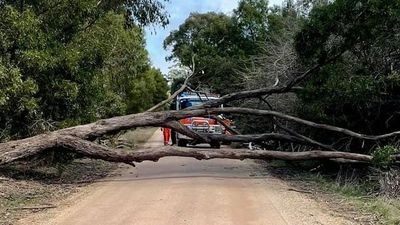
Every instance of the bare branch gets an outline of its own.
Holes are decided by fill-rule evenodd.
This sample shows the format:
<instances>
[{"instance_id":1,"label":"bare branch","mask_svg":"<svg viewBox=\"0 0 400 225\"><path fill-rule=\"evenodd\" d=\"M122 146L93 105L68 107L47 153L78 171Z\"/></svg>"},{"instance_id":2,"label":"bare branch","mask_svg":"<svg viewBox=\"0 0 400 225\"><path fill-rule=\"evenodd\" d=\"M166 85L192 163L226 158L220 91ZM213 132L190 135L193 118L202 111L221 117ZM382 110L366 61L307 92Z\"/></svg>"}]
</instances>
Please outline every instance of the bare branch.
<instances>
[{"instance_id":1,"label":"bare branch","mask_svg":"<svg viewBox=\"0 0 400 225\"><path fill-rule=\"evenodd\" d=\"M205 159L206 160L218 158L239 159L254 159L269 160L273 159L290 160L335 159L343 159L370 162L372 158L371 156L353 153L341 152L312 151L308 152L291 152L269 151L258 151L243 149L223 149L216 151L203 149L187 148L183 148L168 146L153 148L145 148L129 153L127 153L113 149L74 137L70 136L60 136L50 135L45 139L41 139L42 143L46 143L47 148L37 148L36 151L24 151L24 157L32 156L48 149L51 145L53 149L60 151L63 149L78 153L87 157L113 162L119 162L133 165L133 162L152 161L158 161L160 158L174 156L195 158L199 160ZM8 160L3 160L3 156L0 156L0 164L5 164Z\"/></svg>"},{"instance_id":2,"label":"bare branch","mask_svg":"<svg viewBox=\"0 0 400 225\"><path fill-rule=\"evenodd\" d=\"M241 133L239 132L231 127L232 126L227 125L224 121L224 120L217 116L213 115L212 115L209 117L215 120L219 123L230 133L235 135L239 135Z\"/></svg>"},{"instance_id":3,"label":"bare branch","mask_svg":"<svg viewBox=\"0 0 400 225\"><path fill-rule=\"evenodd\" d=\"M269 160L273 159L290 160L332 159L344 159L368 162L370 162L372 158L371 156L353 153L341 152L312 151L308 152L291 152L269 151L258 151L243 149L239 149L235 150L231 149L223 149L216 151L203 149L187 148L182 148L170 146L166 146L154 148L146 148L129 153L123 153L107 147L95 144L91 142L85 141L70 137L65 137L64 139L59 141L59 146L69 150L77 152L91 158L95 158L113 162L128 162L157 161L161 158L175 156L195 158L199 160L206 160L218 158L239 159L239 160L248 159L256 159Z\"/></svg>"},{"instance_id":4,"label":"bare branch","mask_svg":"<svg viewBox=\"0 0 400 225\"><path fill-rule=\"evenodd\" d=\"M245 99L254 98L258 98L262 96L273 94L280 94L294 91L292 89L311 74L316 71L320 69L322 66L326 65L340 57L345 51L342 52L327 60L312 67L300 75L293 79L284 86L280 87L276 86L252 90L248 90L229 94L222 96L221 98L209 101L201 105L195 106L188 108L188 110L193 109L208 108L217 107L223 104L238 100Z\"/></svg>"},{"instance_id":5,"label":"bare branch","mask_svg":"<svg viewBox=\"0 0 400 225\"><path fill-rule=\"evenodd\" d=\"M192 71L190 75L186 78L182 86L168 98L165 100L159 103L146 111L149 112L153 112L159 109L170 102L174 100L177 96L188 88L189 88L188 83L190 79L194 76L195 72L195 63L194 56L192 56Z\"/></svg>"},{"instance_id":6,"label":"bare branch","mask_svg":"<svg viewBox=\"0 0 400 225\"><path fill-rule=\"evenodd\" d=\"M335 149L328 145L323 144L310 138L300 134L284 126L279 123L277 123L277 126L281 129L292 135L301 139L306 142L310 143L312 145L320 147L323 149L324 149L332 151L336 151Z\"/></svg>"},{"instance_id":7,"label":"bare branch","mask_svg":"<svg viewBox=\"0 0 400 225\"><path fill-rule=\"evenodd\" d=\"M335 149L330 146L323 144L310 138L300 134L282 125L276 118L277 117L273 117L273 119L277 127L278 127L289 134L299 138L315 146L321 147L322 149L326 149L332 151L336 151ZM260 100L267 104L268 107L272 110L273 110L273 108L265 98L260 98Z\"/></svg>"},{"instance_id":8,"label":"bare branch","mask_svg":"<svg viewBox=\"0 0 400 225\"><path fill-rule=\"evenodd\" d=\"M296 117L284 114L279 112L267 110L262 110L247 108L241 108L231 107L229 108L215 108L205 109L205 114L232 113L253 115L264 116L273 116L282 119L298 123L315 128L327 130L343 134L355 138L367 140L376 141L383 139L399 136L400 135L400 131L393 132L391 133L374 136L375 135L370 135L362 134L352 131L348 129L329 125L325 124L321 124L306 120ZM192 112L198 113L202 110L193 110Z\"/></svg>"}]
</instances>

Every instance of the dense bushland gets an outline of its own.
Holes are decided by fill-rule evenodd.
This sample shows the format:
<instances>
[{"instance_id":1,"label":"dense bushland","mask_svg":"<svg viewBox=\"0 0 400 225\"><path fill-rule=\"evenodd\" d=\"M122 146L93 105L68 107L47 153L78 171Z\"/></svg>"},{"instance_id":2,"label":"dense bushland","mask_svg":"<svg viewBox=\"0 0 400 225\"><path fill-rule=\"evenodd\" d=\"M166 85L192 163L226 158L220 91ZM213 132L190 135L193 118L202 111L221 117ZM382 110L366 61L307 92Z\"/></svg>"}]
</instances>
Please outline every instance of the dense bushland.
<instances>
[{"instance_id":1,"label":"dense bushland","mask_svg":"<svg viewBox=\"0 0 400 225\"><path fill-rule=\"evenodd\" d=\"M148 0L134 1L63 0L57 1L45 0L33 1L27 0L9 1L0 1L0 141L29 136L49 130L90 122L102 118L143 111L166 97L168 89L167 83L160 71L151 67L144 42L143 26L156 23L166 25L167 17L161 2Z\"/></svg>"}]
</instances>

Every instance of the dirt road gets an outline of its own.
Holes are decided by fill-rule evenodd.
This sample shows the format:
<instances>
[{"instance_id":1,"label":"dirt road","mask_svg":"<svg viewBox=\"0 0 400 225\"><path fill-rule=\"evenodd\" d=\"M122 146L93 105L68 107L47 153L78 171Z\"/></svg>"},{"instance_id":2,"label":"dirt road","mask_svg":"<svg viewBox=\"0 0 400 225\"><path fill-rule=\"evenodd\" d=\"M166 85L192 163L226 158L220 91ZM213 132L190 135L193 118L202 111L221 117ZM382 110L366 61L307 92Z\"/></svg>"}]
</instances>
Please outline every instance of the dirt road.
<instances>
[{"instance_id":1,"label":"dirt road","mask_svg":"<svg viewBox=\"0 0 400 225\"><path fill-rule=\"evenodd\" d=\"M290 191L290 187L281 180L257 174L256 170L257 164L252 161L214 160L210 161L198 161L193 159L177 158L165 158L157 163L147 162L140 164L135 168L121 168L121 176L110 178L92 185L80 194L70 199L57 209L51 210L41 215L35 215L20 221L20 224L98 225L136 224L145 225L221 225L225 224L284 225L305 225L324 224L328 225L345 224L354 224L345 219L332 215L327 206L310 199L306 194ZM162 144L161 134L158 130L149 141L148 145L156 146Z\"/></svg>"}]
</instances>

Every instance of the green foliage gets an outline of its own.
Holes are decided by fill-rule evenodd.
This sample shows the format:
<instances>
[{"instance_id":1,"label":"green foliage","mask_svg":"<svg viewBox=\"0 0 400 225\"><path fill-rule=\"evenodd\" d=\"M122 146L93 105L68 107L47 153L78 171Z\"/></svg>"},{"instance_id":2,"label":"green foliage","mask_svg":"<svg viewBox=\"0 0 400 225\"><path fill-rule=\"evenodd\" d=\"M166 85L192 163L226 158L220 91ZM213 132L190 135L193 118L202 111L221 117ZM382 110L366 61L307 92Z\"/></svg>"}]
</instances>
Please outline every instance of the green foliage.
<instances>
[{"instance_id":1,"label":"green foliage","mask_svg":"<svg viewBox=\"0 0 400 225\"><path fill-rule=\"evenodd\" d=\"M397 148L393 146L389 145L386 146L377 148L373 153L372 155L373 157L372 161L374 165L382 168L386 168L391 164L393 163L393 159L392 156L396 154L400 153L400 150Z\"/></svg>"},{"instance_id":2,"label":"green foliage","mask_svg":"<svg viewBox=\"0 0 400 225\"><path fill-rule=\"evenodd\" d=\"M169 60L178 59L183 66L192 67L192 58L194 57L196 71L196 75L192 81L195 86L199 85L216 93L223 94L229 93L243 87L237 72L245 67L250 56L257 52L258 42L266 38L267 32L266 28L267 24L268 6L267 1L263 0L245 0L240 1L238 9L230 16L220 13L209 12L204 14L192 13L180 27L169 35L164 42L165 48L171 47L172 53Z\"/></svg>"},{"instance_id":3,"label":"green foliage","mask_svg":"<svg viewBox=\"0 0 400 225\"><path fill-rule=\"evenodd\" d=\"M167 82L159 70L154 69L150 69L145 75L138 78L134 81L133 87L130 93L128 105L128 112L140 112L145 110L167 98L167 93L169 89Z\"/></svg>"},{"instance_id":4,"label":"green foliage","mask_svg":"<svg viewBox=\"0 0 400 225\"><path fill-rule=\"evenodd\" d=\"M23 79L19 69L5 63L0 60L0 86L2 87L0 90L0 139L6 139L13 135L12 127L18 126L21 129L15 134L26 132L28 128L24 123L26 119L34 116L38 108L38 104L37 100L34 96L38 89L36 82L31 79Z\"/></svg>"},{"instance_id":5,"label":"green foliage","mask_svg":"<svg viewBox=\"0 0 400 225\"><path fill-rule=\"evenodd\" d=\"M370 113L375 115L373 111L369 112L367 111L371 106L371 102L378 101L379 88L379 84L371 77L353 74L349 74L340 62L334 65L325 67L317 74L305 84L305 89L298 95L306 107L302 107L299 109L301 114L305 115L308 118L325 122L337 124L344 126L349 126L353 127L360 123L365 122L360 114Z\"/></svg>"},{"instance_id":6,"label":"green foliage","mask_svg":"<svg viewBox=\"0 0 400 225\"><path fill-rule=\"evenodd\" d=\"M256 47L257 43L266 39L269 28L269 23L268 19L269 15L268 0L241 0L236 10L234 10L234 14L233 18L235 25L239 28L239 32L241 32L241 36L249 40L247 44L254 45L246 47ZM255 48L252 50L256 51L257 49Z\"/></svg>"},{"instance_id":7,"label":"green foliage","mask_svg":"<svg viewBox=\"0 0 400 225\"><path fill-rule=\"evenodd\" d=\"M307 22L300 33L297 36L296 48L301 54L302 59L308 62L321 62L333 54L346 50L353 50L357 48L363 48L363 50L375 44L383 44L392 38L396 38L397 29L399 25L400 17L400 1L396 0L391 1L379 0L370 1L370 0L337 0L329 4L318 7L314 7Z\"/></svg>"},{"instance_id":8,"label":"green foliage","mask_svg":"<svg viewBox=\"0 0 400 225\"><path fill-rule=\"evenodd\" d=\"M223 14L219 14L211 12L206 14L192 13L179 28L179 30L173 31L167 38L164 43L165 47L172 46L172 55L169 59L177 58L185 66L192 67L192 56L195 56L195 65L198 79L192 82L204 85L206 87L212 87L213 91L220 93L225 93L229 92L229 87L233 82L228 82L233 80L235 66L233 62L239 62L236 57L242 50L236 45L237 33L236 28L231 18ZM223 77L226 82L220 82Z\"/></svg>"},{"instance_id":9,"label":"green foliage","mask_svg":"<svg viewBox=\"0 0 400 225\"><path fill-rule=\"evenodd\" d=\"M57 2L46 0L33 1L29 0L15 1L4 0L0 5L0 86L0 140L8 136L15 137L23 137L37 133L32 129L40 121L57 125L53 129L92 121L101 118L141 111L155 102L166 97L167 90L165 82L160 72L155 72L149 65L148 54L145 48L143 32L140 27L154 23L166 24L167 20L162 3L156 0L125 1L63 0ZM133 99L141 97L140 102Z\"/></svg>"},{"instance_id":10,"label":"green foliage","mask_svg":"<svg viewBox=\"0 0 400 225\"><path fill-rule=\"evenodd\" d=\"M344 52L340 57L313 73L305 84L305 88L299 96L302 103L299 111L301 115L308 119L345 127L364 133L377 134L399 129L399 118L394 112L400 110L400 105L398 100L400 63L399 58L390 52L397 52L400 48L399 34L400 22L400 0L391 1L379 0L370 1L366 0L337 0L329 3L318 4L312 9L302 29L296 36L295 45L302 64L306 67L321 63ZM368 148L362 151L368 152Z\"/></svg>"}]
</instances>

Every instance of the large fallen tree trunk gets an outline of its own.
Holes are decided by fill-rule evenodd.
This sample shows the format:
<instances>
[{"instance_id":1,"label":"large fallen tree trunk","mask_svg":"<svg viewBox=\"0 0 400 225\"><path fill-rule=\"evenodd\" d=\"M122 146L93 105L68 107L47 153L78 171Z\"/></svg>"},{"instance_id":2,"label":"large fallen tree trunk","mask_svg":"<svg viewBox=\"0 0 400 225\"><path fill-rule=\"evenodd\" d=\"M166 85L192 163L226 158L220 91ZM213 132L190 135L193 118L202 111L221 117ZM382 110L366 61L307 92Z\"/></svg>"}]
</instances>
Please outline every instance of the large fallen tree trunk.
<instances>
[{"instance_id":1,"label":"large fallen tree trunk","mask_svg":"<svg viewBox=\"0 0 400 225\"><path fill-rule=\"evenodd\" d=\"M108 149L110 154L115 154L119 151L113 151L98 144L69 135L62 135L55 133L45 134L29 138L0 144L0 165L9 163L21 159L27 158L50 149L58 149L56 148L66 149L89 156L93 158L97 158L95 152L102 149ZM287 135L273 133L254 135L237 135L233 136L217 135L208 135L203 137L212 141L232 141L237 142L260 141L277 140L303 144L307 144L301 139ZM120 161L114 161L117 162L130 163L125 159L117 157ZM107 154L110 159L102 157L101 159L109 161L114 158ZM82 146L91 147L88 149L84 150ZM173 147L166 147L166 149L177 149ZM74 146L79 148L81 150L75 149L74 151ZM186 134L190 136L192 134L188 133ZM104 155L102 152L99 156Z\"/></svg>"},{"instance_id":2,"label":"large fallen tree trunk","mask_svg":"<svg viewBox=\"0 0 400 225\"><path fill-rule=\"evenodd\" d=\"M22 146L17 142L7 147L14 148L14 151L10 151L6 154L1 156L0 165L9 163L18 159L36 155L51 149L58 151L66 150L80 154L87 157L113 162L121 162L131 165L135 162L152 161L157 161L161 158L174 156L194 158L200 160L206 160L219 158L236 159L242 160L245 159L252 159L269 160L273 159L288 160L337 159L353 160L363 162L370 162L373 157L366 155L353 153L339 152L316 151L300 152L288 152L241 149L226 149L214 150L194 148L182 148L170 146L166 146L154 148L145 148L129 153L124 152L100 145L71 136L60 136L52 134L46 134L29 139L29 144Z\"/></svg>"},{"instance_id":3,"label":"large fallen tree trunk","mask_svg":"<svg viewBox=\"0 0 400 225\"><path fill-rule=\"evenodd\" d=\"M58 146L67 149L71 150L92 158L102 159L107 161L116 162L122 162L130 164L133 162L156 161L164 157L170 157L174 156L194 158L200 160L206 160L219 158L236 159L242 160L247 159L254 159L267 160L276 159L293 161L295 160L330 159L344 159L365 162L370 162L373 157L366 155L353 153L339 152L316 151L300 152L289 152L273 151L259 150L237 149L224 149L216 150L193 148L182 148L171 146L165 146L154 148L146 148L129 153L118 152L118 151L102 146L97 145L91 142L69 137L67 137L58 141Z\"/></svg>"},{"instance_id":4,"label":"large fallen tree trunk","mask_svg":"<svg viewBox=\"0 0 400 225\"><path fill-rule=\"evenodd\" d=\"M253 135L236 135L232 136L216 135L198 134L175 121L187 117L209 115L221 113L235 113L250 114L262 116L272 116L296 122L317 128L330 130L354 137L369 140L378 140L384 138L393 137L400 134L400 132L395 132L388 134L376 136L370 136L361 134L342 128L322 124L318 124L295 117L273 111L239 108L212 108L210 109L203 109L184 111L148 112L102 120L94 123L69 128L20 140L4 143L0 143L0 164L4 164L40 153L48 149L52 149L62 146L69 146L68 149L73 150L72 143L85 143L85 147L91 142L80 142L78 141L92 140L103 135L117 132L135 127L150 126L162 126L174 128L179 132L194 138L201 138L207 141L217 140L218 141L236 141L241 142L256 141L279 140L304 144L307 144L304 138L293 136L273 133ZM326 157L341 158L337 155L343 155L344 159L357 160L347 153L337 152L338 153L323 155ZM89 148L96 149L103 149L98 145L92 142ZM314 158L314 154L304 154L304 157ZM293 154L294 158L298 157L298 153L284 153L284 155ZM128 163L126 160L121 158L121 162ZM371 158L368 156L364 155L363 157ZM71 145L67 144L71 141ZM273 158L272 154L269 158ZM273 154L277 156L280 154Z\"/></svg>"}]
</instances>

